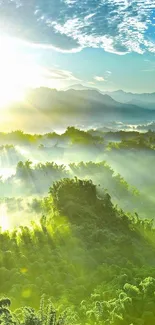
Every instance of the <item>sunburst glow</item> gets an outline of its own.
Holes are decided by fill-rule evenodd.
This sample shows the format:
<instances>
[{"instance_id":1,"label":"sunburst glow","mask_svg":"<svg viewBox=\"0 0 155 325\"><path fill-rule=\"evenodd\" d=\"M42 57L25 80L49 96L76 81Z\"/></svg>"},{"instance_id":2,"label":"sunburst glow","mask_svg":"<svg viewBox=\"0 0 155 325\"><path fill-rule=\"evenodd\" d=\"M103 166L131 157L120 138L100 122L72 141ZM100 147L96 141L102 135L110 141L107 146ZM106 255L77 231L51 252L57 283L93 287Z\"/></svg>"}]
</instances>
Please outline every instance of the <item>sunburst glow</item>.
<instances>
[{"instance_id":1,"label":"sunburst glow","mask_svg":"<svg viewBox=\"0 0 155 325\"><path fill-rule=\"evenodd\" d=\"M22 51L19 51L17 43L12 41L8 37L4 37L0 36L0 44L2 44L0 54L0 108L1 108L15 101L19 101L24 100L25 92L28 87L36 87L40 84L41 80L41 76L40 71L36 65L32 62L31 57L27 57Z\"/></svg>"},{"instance_id":2,"label":"sunburst glow","mask_svg":"<svg viewBox=\"0 0 155 325\"><path fill-rule=\"evenodd\" d=\"M0 41L2 45L1 47L0 56L0 107L2 107L9 104L14 101L23 99L24 94L24 90L23 85L22 86L24 75L22 78L22 74L20 61L18 56L15 52L11 45L11 44L7 38L1 37L0 36Z\"/></svg>"}]
</instances>

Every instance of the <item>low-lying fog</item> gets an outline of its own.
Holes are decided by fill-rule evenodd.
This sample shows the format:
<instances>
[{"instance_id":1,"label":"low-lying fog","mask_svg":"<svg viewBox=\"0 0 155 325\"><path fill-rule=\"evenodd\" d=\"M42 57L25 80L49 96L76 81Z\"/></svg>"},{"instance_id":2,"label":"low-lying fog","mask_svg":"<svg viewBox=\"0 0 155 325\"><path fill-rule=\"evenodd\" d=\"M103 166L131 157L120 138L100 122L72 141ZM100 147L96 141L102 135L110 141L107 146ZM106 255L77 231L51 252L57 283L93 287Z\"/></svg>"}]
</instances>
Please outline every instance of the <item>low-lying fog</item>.
<instances>
[{"instance_id":1,"label":"low-lying fog","mask_svg":"<svg viewBox=\"0 0 155 325\"><path fill-rule=\"evenodd\" d=\"M155 181L155 151L150 149L142 148L137 149L133 148L129 148L118 150L109 148L109 143L119 144L121 141L121 133L117 133L116 129L112 132L105 132L105 127L92 129L86 132L79 131L73 128L68 129L62 134L53 133L42 135L37 135L25 134L20 131L9 134L0 134L0 224L4 230L16 226L29 224L30 220L37 220L44 212L42 204L42 198L48 196L49 187L56 181L62 178L76 176L80 178L92 179L100 190L107 190L111 196L113 203L124 209L127 212L137 212L143 217L154 218L154 205L155 201L154 197ZM134 137L138 135L135 131L128 134L126 129L125 136ZM118 130L120 130L120 124L119 125Z\"/></svg>"}]
</instances>

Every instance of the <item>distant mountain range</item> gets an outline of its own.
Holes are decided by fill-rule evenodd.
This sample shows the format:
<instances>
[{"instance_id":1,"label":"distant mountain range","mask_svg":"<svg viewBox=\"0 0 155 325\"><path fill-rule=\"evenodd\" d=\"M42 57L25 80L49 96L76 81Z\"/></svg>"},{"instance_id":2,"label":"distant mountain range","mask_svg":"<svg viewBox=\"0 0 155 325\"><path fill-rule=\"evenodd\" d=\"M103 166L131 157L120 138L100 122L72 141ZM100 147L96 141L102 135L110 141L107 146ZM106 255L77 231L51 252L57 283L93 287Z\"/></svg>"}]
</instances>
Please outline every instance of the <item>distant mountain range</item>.
<instances>
[{"instance_id":1,"label":"distant mountain range","mask_svg":"<svg viewBox=\"0 0 155 325\"><path fill-rule=\"evenodd\" d=\"M102 91L96 88L88 87L84 86L80 84L76 84L71 86L66 90L72 89L79 90L94 90L94 89L100 93L104 94L108 94L110 97L119 102L138 106L144 108L153 110L154 108L155 110L155 92L153 93L137 93L125 92L122 90L112 91L114 92L106 91Z\"/></svg>"},{"instance_id":2,"label":"distant mountain range","mask_svg":"<svg viewBox=\"0 0 155 325\"><path fill-rule=\"evenodd\" d=\"M65 91L59 91L47 88L37 88L39 89L30 90L27 96L27 102L34 106L39 111L45 114L56 116L60 118L74 118L88 120L86 119L91 119L97 120L101 119L110 120L118 120L120 121L136 119L150 119L155 116L155 111L144 108L138 106L133 103L124 103L116 101L112 96L112 93L105 94L100 92L96 89L85 89L81 90L69 89Z\"/></svg>"},{"instance_id":3,"label":"distant mountain range","mask_svg":"<svg viewBox=\"0 0 155 325\"><path fill-rule=\"evenodd\" d=\"M42 87L43 88L31 89L26 93L26 99L22 102L15 103L4 109L1 113L0 126L1 130L7 130L22 129L31 132L41 132L56 129L63 129L70 125L79 126L86 128L90 128L96 125L106 126L109 122L115 123L120 122L127 125L131 125L146 124L155 121L155 111L147 108L136 105L132 102L124 103L117 101L108 94L102 93L96 89L85 89L79 90L69 89L65 91L60 91Z\"/></svg>"},{"instance_id":4,"label":"distant mountain range","mask_svg":"<svg viewBox=\"0 0 155 325\"><path fill-rule=\"evenodd\" d=\"M63 90L67 91L72 89L75 90L95 90L101 93L104 93L98 89L99 88L93 87L88 86L88 87L81 84L75 84L73 85L72 85L64 89Z\"/></svg>"}]
</instances>

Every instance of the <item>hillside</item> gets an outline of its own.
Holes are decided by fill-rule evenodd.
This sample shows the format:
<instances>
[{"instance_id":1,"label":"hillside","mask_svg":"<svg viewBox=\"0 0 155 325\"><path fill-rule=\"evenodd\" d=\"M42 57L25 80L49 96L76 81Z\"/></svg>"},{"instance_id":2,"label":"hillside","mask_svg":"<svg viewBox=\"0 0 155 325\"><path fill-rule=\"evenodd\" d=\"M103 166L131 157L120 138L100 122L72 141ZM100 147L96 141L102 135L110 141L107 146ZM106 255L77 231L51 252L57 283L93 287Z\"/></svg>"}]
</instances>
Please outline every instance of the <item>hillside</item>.
<instances>
[{"instance_id":1,"label":"hillside","mask_svg":"<svg viewBox=\"0 0 155 325\"><path fill-rule=\"evenodd\" d=\"M7 324L11 324L13 319L15 324L46 324L37 311L23 306L31 306L38 309L40 299L44 295L44 300L49 304L53 303L58 315L65 311L63 319L64 324L91 324L95 322L97 324L128 325L132 322L136 324L153 325L155 320L154 308L155 304L154 294L155 288L155 273L154 269L155 261L154 255L155 231L152 227L152 221L146 220L142 222L137 216L128 216L122 211L113 206L111 199L108 193L99 194L96 188L91 181L84 181L76 179L65 179L54 184L49 191L49 196L40 200L40 206L44 206L44 214L39 222L33 222L31 227L21 227L14 230L1 233L1 245L0 252L1 256L0 275L3 280L0 284L1 295L11 298L13 314L9 311L10 299L1 300L2 307L0 318L4 319L9 316Z\"/></svg>"},{"instance_id":2,"label":"hillside","mask_svg":"<svg viewBox=\"0 0 155 325\"><path fill-rule=\"evenodd\" d=\"M155 319L155 301L154 297L155 287L155 266L154 187L155 178L154 169L155 145L155 133L151 131L146 133L117 131L113 132L105 132L101 129L84 131L73 127L68 127L62 135L54 132L42 134L30 134L19 131L7 133L0 133L0 171L3 175L0 179L0 280L0 323L7 325L82 325L86 324L113 325L154 325ZM107 102L113 101L106 96Z\"/></svg>"},{"instance_id":3,"label":"hillside","mask_svg":"<svg viewBox=\"0 0 155 325\"><path fill-rule=\"evenodd\" d=\"M35 132L40 133L50 132L52 129L57 130L64 130L68 125L83 126L86 128L90 128L94 125L98 124L106 126L109 123L121 122L129 125L134 124L144 124L155 120L155 110L153 110L137 106L134 104L121 103L106 94L102 94L95 89L75 90L71 89L66 91L59 91L43 87L42 88L32 89L28 91L24 101L13 103L1 110L2 112L3 119L0 120L0 127L3 132L5 127L5 131L21 129L27 132Z\"/></svg>"},{"instance_id":4,"label":"hillside","mask_svg":"<svg viewBox=\"0 0 155 325\"><path fill-rule=\"evenodd\" d=\"M142 108L149 109L155 109L155 93L138 93L126 92L122 90L110 91L103 91L97 88L88 86L84 86L81 84L74 84L67 88L66 90L72 89L77 90L95 90L104 95L108 95L116 101L122 103L131 105L138 106Z\"/></svg>"},{"instance_id":5,"label":"hillside","mask_svg":"<svg viewBox=\"0 0 155 325\"><path fill-rule=\"evenodd\" d=\"M155 93L139 93L141 94L135 93L127 92L120 90L112 92L106 92L107 94L113 98L113 99L122 103L126 103L138 106L142 108L149 109L155 109Z\"/></svg>"},{"instance_id":6,"label":"hillside","mask_svg":"<svg viewBox=\"0 0 155 325\"><path fill-rule=\"evenodd\" d=\"M104 95L96 90L91 90L87 89L83 90L76 90L72 89L65 91L60 91L52 90L45 88L40 88L29 92L27 99L30 104L45 113L47 110L49 114L68 114L81 118L83 116L89 119L98 118L96 119L103 118L110 120L115 118L119 120L139 118L140 119L145 118L149 118L155 116L153 111L149 111L139 107L135 105L123 104L113 99L107 94Z\"/></svg>"}]
</instances>

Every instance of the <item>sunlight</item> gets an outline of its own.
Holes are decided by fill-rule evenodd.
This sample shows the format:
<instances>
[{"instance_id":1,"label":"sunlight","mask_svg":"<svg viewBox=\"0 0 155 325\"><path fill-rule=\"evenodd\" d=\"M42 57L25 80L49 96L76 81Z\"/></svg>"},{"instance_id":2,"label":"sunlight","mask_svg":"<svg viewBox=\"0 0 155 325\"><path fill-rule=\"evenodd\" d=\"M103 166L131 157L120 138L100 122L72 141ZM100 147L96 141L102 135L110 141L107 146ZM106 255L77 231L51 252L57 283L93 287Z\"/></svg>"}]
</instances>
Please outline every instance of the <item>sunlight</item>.
<instances>
[{"instance_id":1,"label":"sunlight","mask_svg":"<svg viewBox=\"0 0 155 325\"><path fill-rule=\"evenodd\" d=\"M0 37L1 48L0 55L0 106L1 108L9 104L14 101L19 101L23 99L24 95L24 90L20 83L22 84L22 80L20 79L19 78L19 73L21 68L19 63L20 61L17 55L14 51L12 47L7 38L3 37Z\"/></svg>"},{"instance_id":2,"label":"sunlight","mask_svg":"<svg viewBox=\"0 0 155 325\"><path fill-rule=\"evenodd\" d=\"M0 168L0 177L2 177L2 180L6 180L7 179L13 175L15 174L16 170L15 168Z\"/></svg>"},{"instance_id":3,"label":"sunlight","mask_svg":"<svg viewBox=\"0 0 155 325\"><path fill-rule=\"evenodd\" d=\"M8 89L7 87L5 88L0 82L0 88L2 89L2 93L0 93L0 107L2 107L6 106L11 103L13 102L20 101L24 99L24 93L20 92L19 89L13 88L12 86L12 89Z\"/></svg>"},{"instance_id":4,"label":"sunlight","mask_svg":"<svg viewBox=\"0 0 155 325\"><path fill-rule=\"evenodd\" d=\"M23 101L25 98L27 89L33 88L37 88L43 86L54 88L58 88L58 89L63 87L63 83L58 79L56 74L49 69L43 66L37 64L31 56L26 54L25 48L23 47L18 40L12 38L12 39L5 35L5 36L0 34L0 43L1 47L0 56L0 110L13 102L18 101Z\"/></svg>"},{"instance_id":5,"label":"sunlight","mask_svg":"<svg viewBox=\"0 0 155 325\"><path fill-rule=\"evenodd\" d=\"M27 156L27 158L30 152L24 148L17 145L16 147L15 145L15 147L19 153L23 155L23 156Z\"/></svg>"},{"instance_id":6,"label":"sunlight","mask_svg":"<svg viewBox=\"0 0 155 325\"><path fill-rule=\"evenodd\" d=\"M10 226L9 225L9 218L7 214L7 209L5 204L1 204L0 207L0 227L2 228L2 232L3 231L9 230Z\"/></svg>"},{"instance_id":7,"label":"sunlight","mask_svg":"<svg viewBox=\"0 0 155 325\"><path fill-rule=\"evenodd\" d=\"M0 52L0 109L16 101L20 101L24 100L26 89L30 87L35 87L40 86L41 82L41 71L39 70L37 65L33 63L31 59L21 52L16 47L11 41L8 37L4 37L0 36L1 51Z\"/></svg>"}]
</instances>

